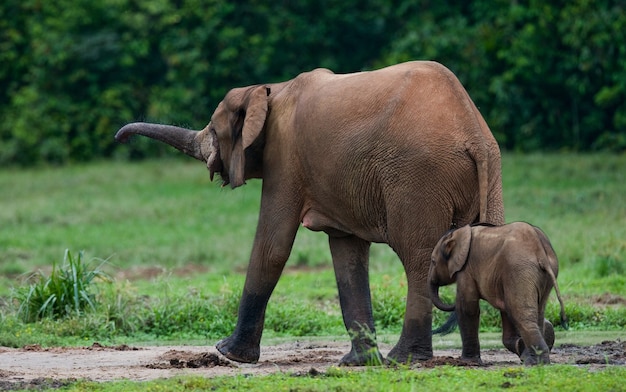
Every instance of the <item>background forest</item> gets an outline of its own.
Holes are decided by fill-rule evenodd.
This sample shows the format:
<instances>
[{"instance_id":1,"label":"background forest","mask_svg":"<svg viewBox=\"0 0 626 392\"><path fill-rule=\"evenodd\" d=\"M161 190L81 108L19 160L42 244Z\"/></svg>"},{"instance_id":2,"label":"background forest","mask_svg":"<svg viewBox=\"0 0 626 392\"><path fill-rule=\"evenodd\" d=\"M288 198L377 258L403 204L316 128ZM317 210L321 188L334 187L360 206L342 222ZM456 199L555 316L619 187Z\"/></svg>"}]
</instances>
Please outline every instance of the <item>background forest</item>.
<instances>
[{"instance_id":1,"label":"background forest","mask_svg":"<svg viewBox=\"0 0 626 392\"><path fill-rule=\"evenodd\" d=\"M1 165L74 162L106 157L135 159L169 153L169 147L136 139L130 149L117 149L112 136L123 123L140 120L175 124L200 129L208 122L213 109L230 88L286 80L312 68L327 67L338 73L372 69L407 60L424 59L440 61L458 75L483 114L503 149L519 151L574 150L626 151L626 2L622 0L543 0L539 1L493 0L460 1L446 0L277 0L273 1L177 0L4 0L0 5L0 161Z\"/></svg>"}]
</instances>

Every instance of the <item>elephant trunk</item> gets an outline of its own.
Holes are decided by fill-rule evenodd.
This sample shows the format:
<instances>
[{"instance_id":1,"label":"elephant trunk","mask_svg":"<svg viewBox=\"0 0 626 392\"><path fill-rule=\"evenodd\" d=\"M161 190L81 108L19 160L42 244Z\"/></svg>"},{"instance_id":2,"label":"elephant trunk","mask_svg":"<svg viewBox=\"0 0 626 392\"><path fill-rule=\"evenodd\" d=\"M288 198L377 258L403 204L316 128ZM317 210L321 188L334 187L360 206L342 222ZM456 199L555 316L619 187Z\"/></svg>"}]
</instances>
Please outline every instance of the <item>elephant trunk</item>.
<instances>
[{"instance_id":1,"label":"elephant trunk","mask_svg":"<svg viewBox=\"0 0 626 392\"><path fill-rule=\"evenodd\" d=\"M439 285L431 282L430 285L430 296L433 303L437 308L443 311L447 312L451 312L455 310L455 304L447 304L442 301L439 295Z\"/></svg>"},{"instance_id":2,"label":"elephant trunk","mask_svg":"<svg viewBox=\"0 0 626 392\"><path fill-rule=\"evenodd\" d=\"M201 151L201 147L196 138L198 131L190 130L174 126L157 124L136 122L127 124L118 131L114 138L119 142L126 143L130 137L135 134L141 135L155 139L170 145L184 153L199 160L204 160Z\"/></svg>"}]
</instances>

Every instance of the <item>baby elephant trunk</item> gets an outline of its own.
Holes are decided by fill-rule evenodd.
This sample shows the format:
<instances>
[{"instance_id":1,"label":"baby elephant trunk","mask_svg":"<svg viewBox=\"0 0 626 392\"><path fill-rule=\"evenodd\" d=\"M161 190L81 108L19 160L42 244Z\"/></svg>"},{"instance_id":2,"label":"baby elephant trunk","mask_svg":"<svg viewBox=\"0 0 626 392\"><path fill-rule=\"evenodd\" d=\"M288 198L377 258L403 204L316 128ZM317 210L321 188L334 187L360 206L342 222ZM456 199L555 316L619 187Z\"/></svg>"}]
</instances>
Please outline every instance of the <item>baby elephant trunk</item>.
<instances>
[{"instance_id":1,"label":"baby elephant trunk","mask_svg":"<svg viewBox=\"0 0 626 392\"><path fill-rule=\"evenodd\" d=\"M447 304L442 301L439 295L439 285L431 282L430 285L430 296L433 303L437 308L443 311L450 312L455 310L455 304Z\"/></svg>"}]
</instances>

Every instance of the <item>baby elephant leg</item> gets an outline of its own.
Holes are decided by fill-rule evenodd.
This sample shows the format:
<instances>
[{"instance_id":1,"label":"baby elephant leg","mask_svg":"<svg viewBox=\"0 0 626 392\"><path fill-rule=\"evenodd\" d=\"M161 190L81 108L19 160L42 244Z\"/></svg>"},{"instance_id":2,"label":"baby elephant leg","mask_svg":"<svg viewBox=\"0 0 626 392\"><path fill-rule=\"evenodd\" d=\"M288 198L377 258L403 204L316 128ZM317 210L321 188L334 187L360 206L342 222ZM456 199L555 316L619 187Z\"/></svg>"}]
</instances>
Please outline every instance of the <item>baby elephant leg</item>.
<instances>
[{"instance_id":1,"label":"baby elephant leg","mask_svg":"<svg viewBox=\"0 0 626 392\"><path fill-rule=\"evenodd\" d=\"M543 341L538 341L538 345L533 345L523 349L522 354L520 357L525 365L546 364L550 364L549 354L553 347L555 340L555 335L552 323L548 319L543 319L543 323L538 324L539 328L542 332ZM519 341L523 344L522 340Z\"/></svg>"},{"instance_id":2,"label":"baby elephant leg","mask_svg":"<svg viewBox=\"0 0 626 392\"><path fill-rule=\"evenodd\" d=\"M554 329L552 324L549 320L545 319L544 318L543 329L543 335L545 342L551 351L553 347L555 340L555 334Z\"/></svg>"},{"instance_id":3,"label":"baby elephant leg","mask_svg":"<svg viewBox=\"0 0 626 392\"><path fill-rule=\"evenodd\" d=\"M483 365L480 355L479 331L480 313L478 300L473 301L457 301L457 310L459 327L462 340L462 350L461 361Z\"/></svg>"},{"instance_id":4,"label":"baby elephant leg","mask_svg":"<svg viewBox=\"0 0 626 392\"><path fill-rule=\"evenodd\" d=\"M544 320L543 326L539 326L532 322L513 321L505 312L501 312L503 332L502 340L505 347L510 351L518 355L523 363L527 365L546 364L550 363L549 353L554 343L554 330L552 325L548 320ZM516 325L520 326L519 330Z\"/></svg>"},{"instance_id":5,"label":"baby elephant leg","mask_svg":"<svg viewBox=\"0 0 626 392\"><path fill-rule=\"evenodd\" d=\"M525 346L523 341L520 335L509 316L505 312L501 311L502 327L502 341L505 347L510 351L520 356L524 350Z\"/></svg>"},{"instance_id":6,"label":"baby elephant leg","mask_svg":"<svg viewBox=\"0 0 626 392\"><path fill-rule=\"evenodd\" d=\"M518 347L521 352L520 358L525 365L530 366L540 364L549 364L550 362L549 355L550 349L543 337L543 325L541 327L534 322L530 323L527 322L520 324L520 333L522 338ZM522 350L522 345L525 346Z\"/></svg>"}]
</instances>

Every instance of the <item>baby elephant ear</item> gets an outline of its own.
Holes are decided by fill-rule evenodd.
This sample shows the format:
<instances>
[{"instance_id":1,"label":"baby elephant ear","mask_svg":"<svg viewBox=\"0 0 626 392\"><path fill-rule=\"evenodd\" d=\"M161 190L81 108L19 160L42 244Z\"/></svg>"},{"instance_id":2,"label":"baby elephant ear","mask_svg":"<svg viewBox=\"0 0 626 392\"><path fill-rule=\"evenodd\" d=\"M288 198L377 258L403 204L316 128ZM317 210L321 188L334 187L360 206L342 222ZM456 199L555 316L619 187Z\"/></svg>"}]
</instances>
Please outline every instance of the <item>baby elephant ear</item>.
<instances>
[{"instance_id":1,"label":"baby elephant ear","mask_svg":"<svg viewBox=\"0 0 626 392\"><path fill-rule=\"evenodd\" d=\"M448 268L451 278L464 267L467 260L471 241L471 227L468 224L454 231L446 247L449 255L448 264Z\"/></svg>"}]
</instances>

